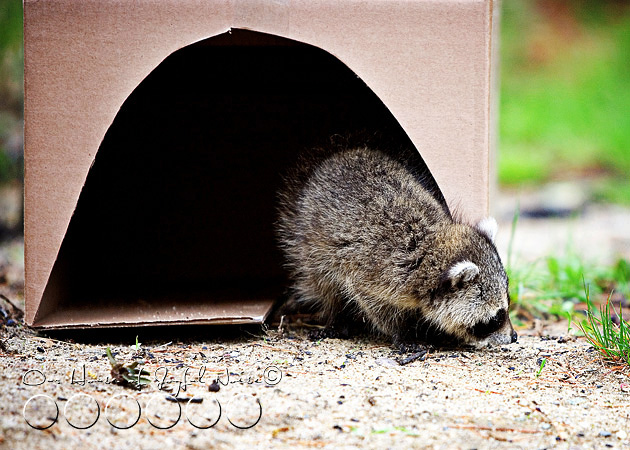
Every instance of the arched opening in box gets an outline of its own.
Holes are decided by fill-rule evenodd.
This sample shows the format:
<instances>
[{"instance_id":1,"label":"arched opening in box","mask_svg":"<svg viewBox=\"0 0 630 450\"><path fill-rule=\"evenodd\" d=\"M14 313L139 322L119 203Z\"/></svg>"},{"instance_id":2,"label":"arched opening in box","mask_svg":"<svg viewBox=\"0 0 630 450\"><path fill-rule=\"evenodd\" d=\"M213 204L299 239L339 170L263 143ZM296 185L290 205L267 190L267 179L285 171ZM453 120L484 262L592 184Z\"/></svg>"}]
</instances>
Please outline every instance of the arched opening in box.
<instances>
[{"instance_id":1,"label":"arched opening in box","mask_svg":"<svg viewBox=\"0 0 630 450\"><path fill-rule=\"evenodd\" d=\"M223 321L248 316L238 302L270 302L280 297L287 284L273 230L276 194L286 169L294 164L300 151L328 140L332 135L360 131L378 131L394 152L412 148L411 164L421 172L429 171L400 125L371 89L337 58L319 48L280 37L244 30L235 30L188 46L170 55L134 90L120 109L101 144L82 191L41 302L48 305L48 312L80 327L83 323L116 324Z\"/></svg>"}]
</instances>

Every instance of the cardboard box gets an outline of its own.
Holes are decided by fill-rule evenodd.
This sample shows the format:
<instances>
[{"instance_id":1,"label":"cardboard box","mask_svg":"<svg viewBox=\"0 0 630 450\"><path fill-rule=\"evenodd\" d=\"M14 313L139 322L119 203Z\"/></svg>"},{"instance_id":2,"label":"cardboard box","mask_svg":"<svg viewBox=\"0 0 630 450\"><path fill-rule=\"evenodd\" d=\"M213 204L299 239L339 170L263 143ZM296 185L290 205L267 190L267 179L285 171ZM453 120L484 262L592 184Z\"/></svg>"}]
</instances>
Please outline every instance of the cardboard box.
<instances>
[{"instance_id":1,"label":"cardboard box","mask_svg":"<svg viewBox=\"0 0 630 450\"><path fill-rule=\"evenodd\" d=\"M25 215L26 321L29 326L48 328L151 325L178 323L260 323L282 291L285 281L273 235L275 193L283 170L294 163L298 151L336 133L351 129L384 130L399 144L415 147L431 171L449 205L473 220L487 214L493 178L493 41L496 37L496 3L490 0L391 0L375 2L328 0L134 0L25 0Z\"/></svg>"}]
</instances>

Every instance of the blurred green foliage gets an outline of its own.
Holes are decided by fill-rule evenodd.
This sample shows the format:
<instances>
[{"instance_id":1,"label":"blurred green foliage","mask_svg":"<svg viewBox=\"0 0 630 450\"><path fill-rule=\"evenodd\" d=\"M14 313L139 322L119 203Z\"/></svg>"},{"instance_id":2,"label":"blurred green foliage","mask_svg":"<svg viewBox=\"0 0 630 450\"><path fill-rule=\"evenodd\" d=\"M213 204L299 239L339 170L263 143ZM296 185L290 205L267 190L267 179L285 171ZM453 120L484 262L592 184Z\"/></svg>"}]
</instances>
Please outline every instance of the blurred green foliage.
<instances>
[{"instance_id":1,"label":"blurred green foliage","mask_svg":"<svg viewBox=\"0 0 630 450\"><path fill-rule=\"evenodd\" d=\"M630 72L630 3L618 1L552 1L510 0L503 2L501 57L500 140L499 181L505 185L532 184L556 178L587 176L598 179L594 189L595 199L630 204Z\"/></svg>"},{"instance_id":2,"label":"blurred green foliage","mask_svg":"<svg viewBox=\"0 0 630 450\"><path fill-rule=\"evenodd\" d=\"M0 183L21 178L23 170L22 146L23 110L23 47L22 0L0 0Z\"/></svg>"}]
</instances>

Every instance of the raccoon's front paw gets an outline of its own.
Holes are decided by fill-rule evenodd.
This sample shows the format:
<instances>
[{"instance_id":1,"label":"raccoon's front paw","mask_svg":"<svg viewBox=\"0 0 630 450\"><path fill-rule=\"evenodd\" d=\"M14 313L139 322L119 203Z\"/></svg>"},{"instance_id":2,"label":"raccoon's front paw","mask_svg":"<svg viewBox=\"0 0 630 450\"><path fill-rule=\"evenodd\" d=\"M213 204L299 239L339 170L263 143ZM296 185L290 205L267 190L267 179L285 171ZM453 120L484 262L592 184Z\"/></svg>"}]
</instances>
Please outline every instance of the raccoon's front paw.
<instances>
[{"instance_id":1,"label":"raccoon's front paw","mask_svg":"<svg viewBox=\"0 0 630 450\"><path fill-rule=\"evenodd\" d=\"M395 342L394 341L394 345L398 351L402 355L409 355L404 357L398 358L397 360L400 365L405 365L410 363L419 359L426 359L429 352L432 348L432 346L415 342L401 341Z\"/></svg>"},{"instance_id":2,"label":"raccoon's front paw","mask_svg":"<svg viewBox=\"0 0 630 450\"><path fill-rule=\"evenodd\" d=\"M397 349L400 354L426 352L432 348L431 346L426 344L415 341L410 341L400 337L401 336L397 334L393 336L393 346Z\"/></svg>"}]
</instances>

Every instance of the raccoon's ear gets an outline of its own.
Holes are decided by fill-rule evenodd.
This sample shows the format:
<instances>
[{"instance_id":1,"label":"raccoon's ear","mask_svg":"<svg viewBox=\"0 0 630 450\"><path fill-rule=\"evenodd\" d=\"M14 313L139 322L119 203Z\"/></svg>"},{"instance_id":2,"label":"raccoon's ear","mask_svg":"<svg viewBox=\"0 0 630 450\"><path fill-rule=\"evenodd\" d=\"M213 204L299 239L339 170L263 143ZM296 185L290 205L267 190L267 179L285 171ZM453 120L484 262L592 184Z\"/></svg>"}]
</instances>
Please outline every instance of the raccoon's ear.
<instances>
[{"instance_id":1,"label":"raccoon's ear","mask_svg":"<svg viewBox=\"0 0 630 450\"><path fill-rule=\"evenodd\" d=\"M447 277L450 282L452 287L457 286L463 283L468 282L474 279L479 273L479 269L477 265L470 261L467 260L456 263L447 271Z\"/></svg>"},{"instance_id":2,"label":"raccoon's ear","mask_svg":"<svg viewBox=\"0 0 630 450\"><path fill-rule=\"evenodd\" d=\"M493 242L494 242L498 230L498 226L496 220L492 217L488 217L483 219L478 222L475 228L480 232L485 235Z\"/></svg>"}]
</instances>

